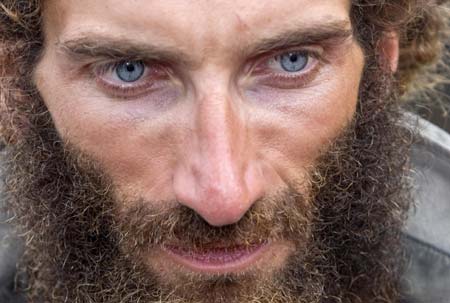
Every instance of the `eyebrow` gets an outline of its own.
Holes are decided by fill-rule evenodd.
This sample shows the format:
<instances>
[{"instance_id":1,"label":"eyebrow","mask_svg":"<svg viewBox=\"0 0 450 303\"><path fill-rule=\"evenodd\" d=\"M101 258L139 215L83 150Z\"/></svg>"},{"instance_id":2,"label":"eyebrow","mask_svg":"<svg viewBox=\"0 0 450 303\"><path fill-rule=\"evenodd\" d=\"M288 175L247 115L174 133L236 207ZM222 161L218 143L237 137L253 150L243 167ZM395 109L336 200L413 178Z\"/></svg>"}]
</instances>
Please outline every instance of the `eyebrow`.
<instances>
[{"instance_id":1,"label":"eyebrow","mask_svg":"<svg viewBox=\"0 0 450 303\"><path fill-rule=\"evenodd\" d=\"M65 41L57 43L58 48L64 53L76 60L87 58L99 58L97 57L112 59L126 59L130 60L135 59L139 59L152 60L164 62L179 62L186 65L192 65L192 62L188 61L185 53L174 48L137 42L127 38L117 38L95 34L86 33L82 36Z\"/></svg>"},{"instance_id":2,"label":"eyebrow","mask_svg":"<svg viewBox=\"0 0 450 303\"><path fill-rule=\"evenodd\" d=\"M191 60L188 54L174 47L139 42L128 38L107 36L94 33L83 33L77 37L63 41L57 43L57 48L75 60L79 60L88 58L127 59L152 60L165 63L176 63L180 65L191 66L195 66L199 63ZM262 38L257 43L251 42L239 48L245 56L253 56L275 50L304 45L308 45L322 43L325 41L342 41L351 38L353 34L351 27L350 22L346 21L333 21L307 25L301 25L294 28L285 30L269 38Z\"/></svg>"},{"instance_id":3,"label":"eyebrow","mask_svg":"<svg viewBox=\"0 0 450 303\"><path fill-rule=\"evenodd\" d=\"M314 25L305 26L285 31L284 32L269 38L263 39L253 46L251 46L244 52L248 54L256 54L267 53L271 51L297 46L318 44L328 42L338 43L344 41L353 37L353 31L349 21L330 21L332 22L322 23Z\"/></svg>"}]
</instances>

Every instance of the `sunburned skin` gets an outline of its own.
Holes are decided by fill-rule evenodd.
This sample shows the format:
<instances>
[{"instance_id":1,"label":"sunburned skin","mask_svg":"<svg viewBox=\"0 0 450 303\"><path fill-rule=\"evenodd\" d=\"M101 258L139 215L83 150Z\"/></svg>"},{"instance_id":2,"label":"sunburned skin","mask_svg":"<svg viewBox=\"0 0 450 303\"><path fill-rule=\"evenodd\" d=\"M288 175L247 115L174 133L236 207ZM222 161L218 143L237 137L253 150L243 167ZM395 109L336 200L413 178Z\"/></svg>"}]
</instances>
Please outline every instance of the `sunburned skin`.
<instances>
[{"instance_id":1,"label":"sunburned skin","mask_svg":"<svg viewBox=\"0 0 450 303\"><path fill-rule=\"evenodd\" d=\"M284 187L294 179L302 179L319 153L351 120L355 108L359 83L364 62L362 51L350 33L349 1L271 1L261 5L255 1L218 1L213 4L209 1L135 1L127 3L119 1L48 1L45 12L46 50L36 70L36 82L61 136L100 162L117 187L117 195L123 200L135 198L151 201L177 201L194 210L214 227L237 223L257 200ZM101 65L108 61L119 62L122 54L144 61L147 68L142 77L133 83L122 81L115 70ZM298 52L306 62L299 72L287 72L277 56L281 55L286 65L289 52Z\"/></svg>"},{"instance_id":2,"label":"sunburned skin","mask_svg":"<svg viewBox=\"0 0 450 303\"><path fill-rule=\"evenodd\" d=\"M194 5L182 1L170 3L154 1L150 4L142 0L125 5L114 1L96 2L55 1L48 4L45 22L48 47L36 71L36 81L61 135L102 161L123 194L159 200L177 199L200 212L206 220L214 225L235 223L257 198L278 188L299 173L289 169L292 163L311 164L317 151L346 125L352 116L356 102L358 86L364 60L360 48L351 37L329 47L323 42L312 45L292 46L288 49L278 48L277 52L318 48L324 58L314 76L306 81L282 80L291 83L289 88L279 88L278 81L267 69L250 76L242 72L253 62L255 54L242 55L254 45L292 31L323 25L324 20L340 24L343 31L349 30L348 1L295 1L255 6L253 2L212 4L208 2L198 2ZM193 62L193 66L185 67L173 63L170 80L159 90L136 98L131 94L125 102L111 96L111 92L103 87L101 80L93 81L86 69L98 60L108 60L104 57L74 61L59 50L62 43L81 37L102 41L99 37L112 40L125 38L141 45L157 45L159 49L171 48L183 54L180 60ZM162 97L167 105L165 111L154 107ZM272 59L270 51L259 67ZM293 13L290 8L296 6L306 8ZM247 24L247 31L240 30L240 22ZM239 23L235 14L242 16ZM77 22L83 15L83 23ZM294 147L290 142L299 142Z\"/></svg>"}]
</instances>

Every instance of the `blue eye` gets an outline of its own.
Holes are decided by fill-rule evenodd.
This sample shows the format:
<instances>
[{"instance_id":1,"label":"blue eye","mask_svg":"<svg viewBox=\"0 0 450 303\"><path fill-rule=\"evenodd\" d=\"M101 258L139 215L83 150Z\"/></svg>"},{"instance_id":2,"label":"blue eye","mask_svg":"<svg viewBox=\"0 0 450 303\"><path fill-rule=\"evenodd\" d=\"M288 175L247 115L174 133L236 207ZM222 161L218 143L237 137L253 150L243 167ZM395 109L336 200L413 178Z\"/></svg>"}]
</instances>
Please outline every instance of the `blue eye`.
<instances>
[{"instance_id":1,"label":"blue eye","mask_svg":"<svg viewBox=\"0 0 450 303\"><path fill-rule=\"evenodd\" d=\"M284 70L288 72L297 72L302 70L307 66L308 62L308 55L302 52L289 52L291 53L287 53L280 55L278 59L283 69Z\"/></svg>"},{"instance_id":2,"label":"blue eye","mask_svg":"<svg viewBox=\"0 0 450 303\"><path fill-rule=\"evenodd\" d=\"M116 71L115 71L119 79L125 82L131 83L137 81L141 78L144 73L145 67L144 63L141 61L124 61L119 63L116 67Z\"/></svg>"}]
</instances>

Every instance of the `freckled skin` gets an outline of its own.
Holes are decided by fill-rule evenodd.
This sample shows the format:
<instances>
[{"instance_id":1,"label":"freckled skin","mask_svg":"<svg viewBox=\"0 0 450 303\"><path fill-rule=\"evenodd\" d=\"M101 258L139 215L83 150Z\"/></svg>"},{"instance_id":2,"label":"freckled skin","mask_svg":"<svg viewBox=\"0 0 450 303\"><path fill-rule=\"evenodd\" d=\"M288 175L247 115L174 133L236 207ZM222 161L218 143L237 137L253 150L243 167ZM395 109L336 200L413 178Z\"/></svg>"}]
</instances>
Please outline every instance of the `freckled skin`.
<instances>
[{"instance_id":1,"label":"freckled skin","mask_svg":"<svg viewBox=\"0 0 450 303\"><path fill-rule=\"evenodd\" d=\"M291 89L277 89L252 83L249 90L241 81L245 76L241 70L247 59L238 51L242 45L271 35L297 22L319 22L330 17L349 21L349 1L339 0L211 1L155 0L122 1L116 0L95 1L81 0L48 1L44 14L46 49L35 73L35 80L61 136L100 162L118 188L118 196L155 201L177 201L195 210L211 225L220 226L237 222L258 198L276 191L303 176L329 142L348 124L354 114L364 59L361 49L355 40L346 41L334 50L332 60L321 67L316 77L306 87ZM76 64L68 62L56 49L57 43L80 33L92 31L169 45L188 54L198 65L178 71L179 81L164 93L157 96L149 94L137 100L114 100L99 89L92 78L68 70L68 66L76 70ZM155 107L156 101L163 103L162 107Z\"/></svg>"}]
</instances>

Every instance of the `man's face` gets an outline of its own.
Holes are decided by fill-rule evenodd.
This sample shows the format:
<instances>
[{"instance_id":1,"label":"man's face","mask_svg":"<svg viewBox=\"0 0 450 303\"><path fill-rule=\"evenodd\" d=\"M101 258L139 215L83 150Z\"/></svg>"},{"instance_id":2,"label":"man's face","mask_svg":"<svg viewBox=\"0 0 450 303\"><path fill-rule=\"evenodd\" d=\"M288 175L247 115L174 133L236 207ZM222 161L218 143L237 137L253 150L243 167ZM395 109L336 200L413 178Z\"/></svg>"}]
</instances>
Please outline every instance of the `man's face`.
<instances>
[{"instance_id":1,"label":"man's face","mask_svg":"<svg viewBox=\"0 0 450 303\"><path fill-rule=\"evenodd\" d=\"M313 254L311 241L323 241L311 231L317 206L315 196L323 184L312 177L316 173L324 155L338 155L336 142L348 142L346 132L352 127L365 60L362 49L352 34L349 0L243 1L118 1L118 0L45 1L44 15L45 49L35 71L34 82L50 113L59 135L71 150L94 162L111 183L115 220L121 237L118 241L123 256L142 272L147 272L150 282L166 289L165 295L199 301L199 290L216 289L219 295L205 294L206 301L227 299L228 291L237 289L233 296L274 293L280 283L295 283L291 278L303 275L295 268L303 261L303 270L318 277L307 256ZM320 284L316 284L308 291L319 293ZM354 180L350 179L348 187L339 191L351 191ZM347 165L336 160L337 171ZM336 202L347 199L336 194ZM381 190L372 196L385 194ZM359 159L348 163L359 164Z\"/></svg>"},{"instance_id":2,"label":"man's face","mask_svg":"<svg viewBox=\"0 0 450 303\"><path fill-rule=\"evenodd\" d=\"M364 60L361 49L351 35L348 1L186 1L78 1L49 1L45 9L45 51L36 71L36 82L61 136L82 151L99 161L117 188L117 195L123 199L141 199L145 201L176 201L194 210L213 227L237 223L257 200L286 188L293 182L301 183L321 151L335 138L350 121L354 112ZM183 269L207 273L245 271L257 262L279 267L293 248L292 242L269 243L262 255L242 262L225 262L225 255L216 263L187 261L159 249L151 252L159 258L153 258L152 265L164 272L169 272L181 261ZM125 204L120 206L126 209L133 205Z\"/></svg>"},{"instance_id":3,"label":"man's face","mask_svg":"<svg viewBox=\"0 0 450 303\"><path fill-rule=\"evenodd\" d=\"M354 112L364 60L361 49L351 35L349 1L195 1L49 1L44 13L46 45L44 55L37 69L36 81L61 136L89 155L100 161L123 196L162 201L176 200L197 212L211 225L218 226L236 223L257 199L285 187L293 180L304 178L305 168L313 164L319 153L350 121Z\"/></svg>"}]
</instances>

